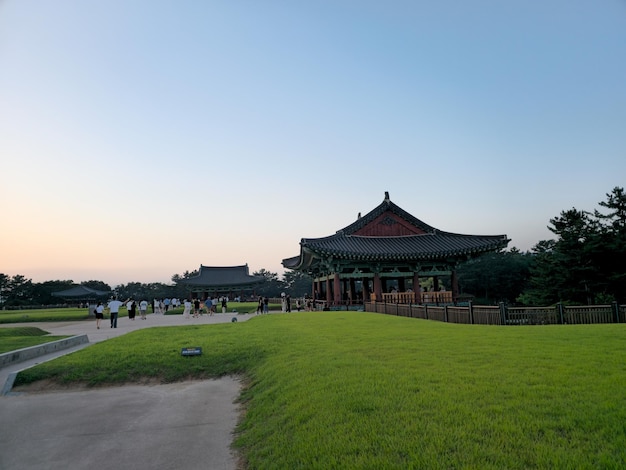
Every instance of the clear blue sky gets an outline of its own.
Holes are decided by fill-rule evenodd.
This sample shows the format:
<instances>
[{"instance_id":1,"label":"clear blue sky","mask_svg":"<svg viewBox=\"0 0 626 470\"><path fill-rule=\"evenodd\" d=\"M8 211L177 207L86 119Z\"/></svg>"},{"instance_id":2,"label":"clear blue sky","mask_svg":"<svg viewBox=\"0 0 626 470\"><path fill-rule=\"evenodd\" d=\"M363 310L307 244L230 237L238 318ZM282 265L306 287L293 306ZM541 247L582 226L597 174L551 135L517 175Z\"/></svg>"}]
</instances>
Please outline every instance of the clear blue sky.
<instances>
[{"instance_id":1,"label":"clear blue sky","mask_svg":"<svg viewBox=\"0 0 626 470\"><path fill-rule=\"evenodd\" d=\"M251 272L262 268L282 274L281 259L298 255L300 238L328 236L378 205L388 190L392 201L430 225L449 232L510 236L510 246L529 251L538 241L553 238L548 220L571 208L594 210L615 186L626 186L626 2L621 0L470 1L164 1L0 0L0 207L3 223L0 232L0 273L21 274L38 282L55 279L102 280L112 285L130 282L169 282L171 275L206 265L249 265Z\"/></svg>"}]
</instances>

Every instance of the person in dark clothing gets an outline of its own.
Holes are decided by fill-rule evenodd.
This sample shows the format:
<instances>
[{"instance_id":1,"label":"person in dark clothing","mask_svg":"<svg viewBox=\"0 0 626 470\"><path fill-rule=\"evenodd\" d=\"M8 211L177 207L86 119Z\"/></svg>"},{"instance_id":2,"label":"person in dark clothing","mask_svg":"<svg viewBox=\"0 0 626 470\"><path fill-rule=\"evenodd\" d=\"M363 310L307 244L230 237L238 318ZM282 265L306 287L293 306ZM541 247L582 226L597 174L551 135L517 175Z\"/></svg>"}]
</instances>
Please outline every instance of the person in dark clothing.
<instances>
[{"instance_id":1,"label":"person in dark clothing","mask_svg":"<svg viewBox=\"0 0 626 470\"><path fill-rule=\"evenodd\" d=\"M128 317L130 320L134 320L136 315L136 310L137 306L135 301L134 300L130 300L127 304Z\"/></svg>"}]
</instances>

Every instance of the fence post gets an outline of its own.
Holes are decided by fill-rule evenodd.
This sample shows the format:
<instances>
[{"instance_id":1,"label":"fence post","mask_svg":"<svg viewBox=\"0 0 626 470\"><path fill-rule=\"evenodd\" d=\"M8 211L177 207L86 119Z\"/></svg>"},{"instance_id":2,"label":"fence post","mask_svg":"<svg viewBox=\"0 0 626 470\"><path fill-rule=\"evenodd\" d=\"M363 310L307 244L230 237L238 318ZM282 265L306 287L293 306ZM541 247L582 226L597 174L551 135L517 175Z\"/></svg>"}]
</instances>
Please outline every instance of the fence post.
<instances>
[{"instance_id":1,"label":"fence post","mask_svg":"<svg viewBox=\"0 0 626 470\"><path fill-rule=\"evenodd\" d=\"M619 306L617 302L615 301L614 300L611 304L612 309L613 311L615 323L619 323L620 319L619 316Z\"/></svg>"},{"instance_id":2,"label":"fence post","mask_svg":"<svg viewBox=\"0 0 626 470\"><path fill-rule=\"evenodd\" d=\"M563 308L563 304L560 302L556 305L559 317L559 324L564 324Z\"/></svg>"},{"instance_id":3,"label":"fence post","mask_svg":"<svg viewBox=\"0 0 626 470\"><path fill-rule=\"evenodd\" d=\"M424 304L425 318L426 319L428 319L428 305Z\"/></svg>"},{"instance_id":4,"label":"fence post","mask_svg":"<svg viewBox=\"0 0 626 470\"><path fill-rule=\"evenodd\" d=\"M474 324L473 308L473 304L472 301L468 301L469 316L470 320L470 324Z\"/></svg>"},{"instance_id":5,"label":"fence post","mask_svg":"<svg viewBox=\"0 0 626 470\"><path fill-rule=\"evenodd\" d=\"M446 305L444 305L444 320L447 324L448 320L448 306Z\"/></svg>"},{"instance_id":6,"label":"fence post","mask_svg":"<svg viewBox=\"0 0 626 470\"><path fill-rule=\"evenodd\" d=\"M499 305L501 319L501 323L502 325L506 325L506 307L504 303L505 302L500 302Z\"/></svg>"}]
</instances>

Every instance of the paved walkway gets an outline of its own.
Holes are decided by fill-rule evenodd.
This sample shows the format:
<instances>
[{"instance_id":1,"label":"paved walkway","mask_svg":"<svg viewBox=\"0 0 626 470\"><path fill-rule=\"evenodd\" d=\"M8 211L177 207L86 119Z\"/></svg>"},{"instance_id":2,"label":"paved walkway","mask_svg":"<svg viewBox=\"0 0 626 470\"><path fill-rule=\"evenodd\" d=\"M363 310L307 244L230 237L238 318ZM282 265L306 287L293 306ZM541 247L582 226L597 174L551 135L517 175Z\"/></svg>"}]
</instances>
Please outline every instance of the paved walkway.
<instances>
[{"instance_id":1,"label":"paved walkway","mask_svg":"<svg viewBox=\"0 0 626 470\"><path fill-rule=\"evenodd\" d=\"M232 436L238 419L238 410L235 402L241 387L235 378L222 379L153 386L127 386L86 390L57 391L41 393L12 394L0 397L0 469L11 470L87 468L91 470L158 469L200 469L231 470L237 468L237 457L231 451ZM228 313L185 319L180 315L161 315L149 314L146 320L120 318L116 329L110 328L108 320L103 320L101 329L96 329L95 321L28 323L56 335L88 335L90 343L5 367L0 370L0 386L4 385L11 373L86 347L92 344L142 328L231 322L235 314ZM254 316L238 314L237 321L244 321ZM5 324L0 327L16 326Z\"/></svg>"}]
</instances>

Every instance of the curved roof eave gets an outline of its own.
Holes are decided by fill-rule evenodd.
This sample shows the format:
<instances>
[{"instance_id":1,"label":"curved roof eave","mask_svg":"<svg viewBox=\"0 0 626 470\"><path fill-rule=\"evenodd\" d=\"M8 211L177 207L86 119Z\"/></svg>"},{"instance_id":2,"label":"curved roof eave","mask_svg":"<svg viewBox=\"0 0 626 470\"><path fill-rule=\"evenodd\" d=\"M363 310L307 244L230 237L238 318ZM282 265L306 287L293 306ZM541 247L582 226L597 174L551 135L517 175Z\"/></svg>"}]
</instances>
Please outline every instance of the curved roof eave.
<instances>
[{"instance_id":1,"label":"curved roof eave","mask_svg":"<svg viewBox=\"0 0 626 470\"><path fill-rule=\"evenodd\" d=\"M430 259L448 257L469 256L505 248L510 240L505 235L489 236L481 236L465 235L437 232L439 233L412 236L390 237L364 237L339 234L324 238L303 240L303 247L321 257L337 257L347 259L361 260L400 259L407 260Z\"/></svg>"}]
</instances>

